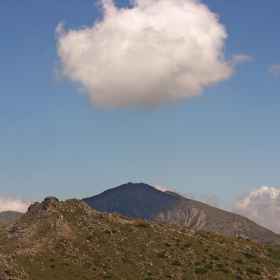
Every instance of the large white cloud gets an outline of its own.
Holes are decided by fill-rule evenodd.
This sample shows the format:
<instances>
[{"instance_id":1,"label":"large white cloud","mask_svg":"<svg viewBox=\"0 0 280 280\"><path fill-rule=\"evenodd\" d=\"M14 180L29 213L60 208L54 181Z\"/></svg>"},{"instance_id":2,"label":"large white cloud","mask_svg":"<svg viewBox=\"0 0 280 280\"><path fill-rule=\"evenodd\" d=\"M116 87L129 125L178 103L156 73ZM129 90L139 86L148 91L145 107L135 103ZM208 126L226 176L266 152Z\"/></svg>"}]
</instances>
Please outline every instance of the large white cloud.
<instances>
[{"instance_id":1,"label":"large white cloud","mask_svg":"<svg viewBox=\"0 0 280 280\"><path fill-rule=\"evenodd\" d=\"M249 193L245 195L241 196L237 196L232 210L236 213L244 216L271 230L275 232L280 233L280 190L272 187L262 186L261 188L256 190L254 189Z\"/></svg>"},{"instance_id":2,"label":"large white cloud","mask_svg":"<svg viewBox=\"0 0 280 280\"><path fill-rule=\"evenodd\" d=\"M57 41L57 52L61 61L61 73L83 87L88 93L92 105L97 108L109 108L131 106L150 108L185 98L198 96L202 94L203 87L222 81L230 77L233 71L233 66L230 61L226 61L223 55L224 40L227 36L224 26L218 22L218 16L197 0L135 0L132 8L116 8L113 2L109 0L102 0L103 18L89 27L64 31L62 22L56 27Z\"/></svg>"},{"instance_id":3,"label":"large white cloud","mask_svg":"<svg viewBox=\"0 0 280 280\"><path fill-rule=\"evenodd\" d=\"M5 211L9 211L26 212L31 203L31 201L14 198L11 196L7 196L6 198L4 197L0 197L0 212Z\"/></svg>"}]
</instances>

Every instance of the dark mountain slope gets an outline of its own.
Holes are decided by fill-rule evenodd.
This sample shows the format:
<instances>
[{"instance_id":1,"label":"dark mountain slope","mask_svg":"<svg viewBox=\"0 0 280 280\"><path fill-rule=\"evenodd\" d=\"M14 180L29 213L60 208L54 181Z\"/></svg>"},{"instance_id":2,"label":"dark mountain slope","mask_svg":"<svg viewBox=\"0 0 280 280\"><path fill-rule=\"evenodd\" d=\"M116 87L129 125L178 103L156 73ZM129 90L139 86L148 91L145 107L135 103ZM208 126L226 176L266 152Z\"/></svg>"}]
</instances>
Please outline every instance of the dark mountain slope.
<instances>
[{"instance_id":1,"label":"dark mountain slope","mask_svg":"<svg viewBox=\"0 0 280 280\"><path fill-rule=\"evenodd\" d=\"M176 223L196 229L210 231L229 236L239 236L266 243L276 243L280 242L280 236L248 219L239 215L235 214L207 205L207 204L186 198L173 192L162 192L149 185L141 183L137 184L129 183L106 191L98 195L83 199L89 206L96 210L106 212L117 212L130 217L139 218L154 221L161 221L171 223Z\"/></svg>"},{"instance_id":2,"label":"dark mountain slope","mask_svg":"<svg viewBox=\"0 0 280 280\"><path fill-rule=\"evenodd\" d=\"M1 226L9 222L18 218L24 214L19 212L13 211L2 211L4 212L0 212L0 226Z\"/></svg>"},{"instance_id":3,"label":"dark mountain slope","mask_svg":"<svg viewBox=\"0 0 280 280\"><path fill-rule=\"evenodd\" d=\"M85 203L77 199L73 199L62 202L53 197L48 197L41 203L35 203L29 208L28 212L18 219L0 228L0 280L44 280L57 279L61 280L84 279L110 279L114 280L129 279L146 280L163 279L190 280L196 279L207 280L260 279L273 280L280 279L279 269L280 263L280 245L266 245L241 238L226 237L213 233L194 230L177 224L157 223L134 219L118 214L103 213L93 210Z\"/></svg>"},{"instance_id":4,"label":"dark mountain slope","mask_svg":"<svg viewBox=\"0 0 280 280\"><path fill-rule=\"evenodd\" d=\"M136 218L140 218L150 220L155 220L158 214L169 211L177 206L180 202L180 197L176 196L172 196L166 193L160 191L146 184L140 183L138 184L128 183L115 188L109 189L98 195L88 198L81 199L85 202L91 207L99 211L106 212L117 212L130 217Z\"/></svg>"}]
</instances>

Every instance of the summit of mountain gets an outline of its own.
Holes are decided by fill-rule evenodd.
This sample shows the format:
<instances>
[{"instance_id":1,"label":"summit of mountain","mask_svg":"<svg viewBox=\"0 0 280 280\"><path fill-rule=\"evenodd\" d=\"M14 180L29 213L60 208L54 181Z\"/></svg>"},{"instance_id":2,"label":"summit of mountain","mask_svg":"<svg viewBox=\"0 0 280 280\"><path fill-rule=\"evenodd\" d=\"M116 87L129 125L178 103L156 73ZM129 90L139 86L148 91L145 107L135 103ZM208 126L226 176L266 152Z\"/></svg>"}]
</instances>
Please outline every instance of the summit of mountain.
<instances>
[{"instance_id":1,"label":"summit of mountain","mask_svg":"<svg viewBox=\"0 0 280 280\"><path fill-rule=\"evenodd\" d=\"M176 223L196 229L204 230L218 233L223 235L232 236L238 236L266 243L280 243L280 235L275 233L240 215L225 211L207 204L187 198L171 191L167 191L163 192L147 184L141 183L133 183L129 183L107 190L100 194L83 199L90 207L98 211L111 213L112 212L117 212L130 217L144 219L151 221L165 222L170 223Z\"/></svg>"}]
</instances>

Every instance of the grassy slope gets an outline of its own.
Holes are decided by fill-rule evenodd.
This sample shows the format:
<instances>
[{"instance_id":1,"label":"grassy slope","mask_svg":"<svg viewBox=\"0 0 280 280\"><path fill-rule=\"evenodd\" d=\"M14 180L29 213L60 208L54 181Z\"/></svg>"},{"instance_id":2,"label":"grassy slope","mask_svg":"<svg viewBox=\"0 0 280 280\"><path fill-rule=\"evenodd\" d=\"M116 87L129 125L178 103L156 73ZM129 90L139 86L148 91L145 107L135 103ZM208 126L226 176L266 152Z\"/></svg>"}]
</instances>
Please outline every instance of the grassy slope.
<instances>
[{"instance_id":1,"label":"grassy slope","mask_svg":"<svg viewBox=\"0 0 280 280\"><path fill-rule=\"evenodd\" d=\"M89 208L86 204L76 200L70 200L63 203L53 201L48 204L36 204L20 219L7 225L0 229L0 278L5 276L9 279L34 279L38 280L51 279L175 279L216 279L280 279L280 247L276 245L266 245L240 238L232 238L202 231L197 231L178 225L170 225L162 223L152 223L141 220L136 220L115 214L100 213Z\"/></svg>"}]
</instances>

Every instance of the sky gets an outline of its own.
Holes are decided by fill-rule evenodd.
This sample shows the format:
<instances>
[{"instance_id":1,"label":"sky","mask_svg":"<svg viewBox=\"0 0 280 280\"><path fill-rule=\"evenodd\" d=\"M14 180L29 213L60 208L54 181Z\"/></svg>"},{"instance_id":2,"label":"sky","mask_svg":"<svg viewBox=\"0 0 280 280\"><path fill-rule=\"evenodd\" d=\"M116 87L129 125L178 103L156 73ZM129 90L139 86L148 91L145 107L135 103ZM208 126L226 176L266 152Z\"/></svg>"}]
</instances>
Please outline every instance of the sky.
<instances>
[{"instance_id":1,"label":"sky","mask_svg":"<svg viewBox=\"0 0 280 280\"><path fill-rule=\"evenodd\" d=\"M275 231L280 233L280 94L280 2L276 0L237 1L233 0L158 0L118 1L114 3L108 0L97 2L85 0L35 1L11 1L0 0L0 33L1 37L0 74L0 211L8 210L25 211L31 202L41 201L47 196L54 196L61 199L89 197L128 182L143 182L162 189L172 189L191 198L202 201L219 208L241 214Z\"/></svg>"}]
</instances>

